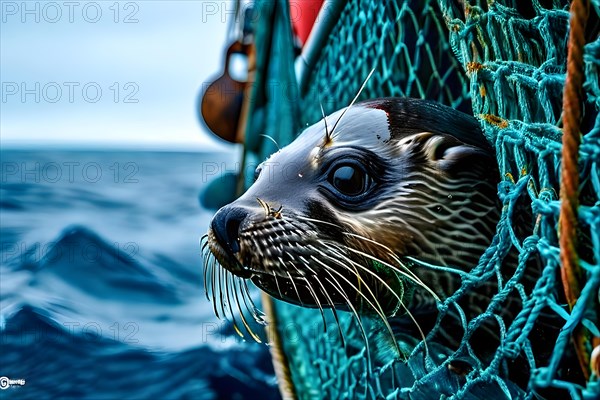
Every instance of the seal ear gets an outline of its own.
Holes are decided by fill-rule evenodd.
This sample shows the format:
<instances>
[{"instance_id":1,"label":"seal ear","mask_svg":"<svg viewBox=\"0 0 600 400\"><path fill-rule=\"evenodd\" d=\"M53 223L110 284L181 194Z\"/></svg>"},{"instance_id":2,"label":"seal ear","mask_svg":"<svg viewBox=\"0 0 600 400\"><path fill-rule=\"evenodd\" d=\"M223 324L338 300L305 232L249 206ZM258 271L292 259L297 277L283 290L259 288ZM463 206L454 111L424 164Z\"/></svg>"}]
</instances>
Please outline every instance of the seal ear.
<instances>
[{"instance_id":1,"label":"seal ear","mask_svg":"<svg viewBox=\"0 0 600 400\"><path fill-rule=\"evenodd\" d=\"M475 168L486 169L494 169L490 167L495 164L494 156L488 149L484 149L468 144L466 144L452 136L443 134L431 134L423 144L423 152L426 158L437 166L440 170L450 173L472 170Z\"/></svg>"}]
</instances>

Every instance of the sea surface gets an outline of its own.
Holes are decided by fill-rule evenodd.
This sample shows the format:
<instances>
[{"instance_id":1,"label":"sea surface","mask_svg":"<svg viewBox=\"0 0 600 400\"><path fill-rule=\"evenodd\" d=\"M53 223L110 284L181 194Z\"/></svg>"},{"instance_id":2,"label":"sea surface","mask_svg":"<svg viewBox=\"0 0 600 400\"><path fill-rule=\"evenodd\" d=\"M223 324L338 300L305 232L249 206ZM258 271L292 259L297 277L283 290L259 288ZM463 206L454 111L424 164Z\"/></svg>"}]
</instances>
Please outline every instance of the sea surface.
<instances>
[{"instance_id":1,"label":"sea surface","mask_svg":"<svg viewBox=\"0 0 600 400\"><path fill-rule=\"evenodd\" d=\"M1 155L0 222L0 376L22 381L0 392L0 399L74 398L119 399L279 399L268 347L238 338L227 322L218 320L204 294L199 239L205 233L213 211L200 207L199 197L210 198L224 194L205 192L208 183L223 170L233 170L235 163L231 155L202 153L130 151L2 150Z\"/></svg>"}]
</instances>

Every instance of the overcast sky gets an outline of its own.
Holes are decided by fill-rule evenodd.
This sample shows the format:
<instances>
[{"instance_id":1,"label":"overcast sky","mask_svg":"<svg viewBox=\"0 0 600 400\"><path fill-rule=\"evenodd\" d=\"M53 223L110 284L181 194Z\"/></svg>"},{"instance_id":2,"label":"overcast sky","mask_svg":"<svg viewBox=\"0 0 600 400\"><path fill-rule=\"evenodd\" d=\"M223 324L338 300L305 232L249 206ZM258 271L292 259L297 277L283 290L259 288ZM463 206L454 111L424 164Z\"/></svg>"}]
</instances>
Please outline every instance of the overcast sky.
<instances>
[{"instance_id":1,"label":"overcast sky","mask_svg":"<svg viewBox=\"0 0 600 400\"><path fill-rule=\"evenodd\" d=\"M164 142L170 145L211 149L220 144L197 122L196 103L200 88L213 77L221 67L231 4L201 0L116 2L112 1L37 2L0 1L2 16L0 33L1 115L0 129L2 145L60 142L149 145Z\"/></svg>"}]
</instances>

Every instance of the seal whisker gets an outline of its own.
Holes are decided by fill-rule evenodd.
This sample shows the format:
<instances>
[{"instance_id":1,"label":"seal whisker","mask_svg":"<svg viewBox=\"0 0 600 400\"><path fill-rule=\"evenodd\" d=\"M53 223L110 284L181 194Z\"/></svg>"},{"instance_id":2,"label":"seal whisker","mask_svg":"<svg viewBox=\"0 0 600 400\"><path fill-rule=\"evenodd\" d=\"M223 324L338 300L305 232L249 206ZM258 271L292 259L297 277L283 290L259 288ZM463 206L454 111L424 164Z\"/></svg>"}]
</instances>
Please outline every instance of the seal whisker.
<instances>
[{"instance_id":1,"label":"seal whisker","mask_svg":"<svg viewBox=\"0 0 600 400\"><path fill-rule=\"evenodd\" d=\"M361 235L355 234L348 232L341 232L345 235L357 238L381 247L385 250L387 254L395 260L401 268L403 268L406 272L401 270L397 267L377 258L374 256L360 251L348 246L344 245L345 248L356 253L369 258L373 261L376 261L384 265L409 279L426 290L438 301L440 300L436 293L425 285L409 268L405 266L403 262L386 246L378 242ZM335 226L337 225L325 221L309 218L301 218L303 219L310 220L314 222L328 224Z\"/></svg>"},{"instance_id":2,"label":"seal whisker","mask_svg":"<svg viewBox=\"0 0 600 400\"><path fill-rule=\"evenodd\" d=\"M242 309L240 303L238 295L241 291L237 287L236 282L238 282L238 278L232 275L231 274L233 288L237 307L243 324L246 330L254 340L258 343L262 343L259 336L254 332L247 321L245 317Z\"/></svg>"},{"instance_id":3,"label":"seal whisker","mask_svg":"<svg viewBox=\"0 0 600 400\"><path fill-rule=\"evenodd\" d=\"M331 280L326 277L324 278L345 300L352 313L355 318L362 336L363 336L367 358L367 378L370 377L372 364L371 355L368 337L360 316L351 302L349 298L341 286L329 271L329 267L326 267L324 271L332 278ZM318 261L320 263L324 266L327 265Z\"/></svg>"},{"instance_id":4,"label":"seal whisker","mask_svg":"<svg viewBox=\"0 0 600 400\"><path fill-rule=\"evenodd\" d=\"M398 264L402 268L407 271L405 272L411 276L405 276L412 280L416 283L420 283L419 279L409 268L405 266L402 262L390 248L383 244L371 239L364 236L349 232L342 232L344 235L356 238L378 246L385 250L387 255L391 256ZM389 268L397 268L394 266L390 265ZM383 262L380 260L376 260L374 261ZM402 271L398 271L399 273Z\"/></svg>"},{"instance_id":5,"label":"seal whisker","mask_svg":"<svg viewBox=\"0 0 600 400\"><path fill-rule=\"evenodd\" d=\"M378 242L360 235L342 231L342 234L366 241L375 245L379 246L386 251L387 254L396 261L401 268L405 270L405 272L401 270L397 267L377 258L374 256L360 251L347 246L344 247L356 253L369 258L384 265L407 278L430 293L437 301L440 301L439 296L431 289L427 286L407 267L404 264L388 247ZM313 222L327 224L338 228L342 228L340 226L329 222L312 218L298 216L297 218Z\"/></svg>"},{"instance_id":6,"label":"seal whisker","mask_svg":"<svg viewBox=\"0 0 600 400\"><path fill-rule=\"evenodd\" d=\"M397 299L399 304L398 307L402 307L410 318L417 328L420 334L422 340L424 344L425 354L427 357L429 354L428 346L426 341L426 337L421 327L417 321L409 310L404 303L401 297L379 276L374 272L354 261L350 259L346 259L350 262L354 264L381 282L393 296Z\"/></svg>"},{"instance_id":7,"label":"seal whisker","mask_svg":"<svg viewBox=\"0 0 600 400\"><path fill-rule=\"evenodd\" d=\"M263 209L265 213L265 216L263 217L267 218L271 213L271 209L268 203L257 197L256 199L259 204Z\"/></svg>"},{"instance_id":8,"label":"seal whisker","mask_svg":"<svg viewBox=\"0 0 600 400\"><path fill-rule=\"evenodd\" d=\"M414 316L403 302L401 302L400 305L405 311L416 327L419 332L424 348L424 355L427 359L428 358L430 357L429 348L427 344L427 341L426 336L420 325Z\"/></svg>"},{"instance_id":9,"label":"seal whisker","mask_svg":"<svg viewBox=\"0 0 600 400\"><path fill-rule=\"evenodd\" d=\"M381 319L381 320L387 329L394 344L399 354L400 353L400 349L396 341L395 336L382 308L376 297L369 286L365 284L365 288L366 288L373 298L375 304L357 287L350 281L339 272L335 269L330 266L325 266L330 270L336 274L356 291L356 293L362 297L373 309ZM350 268L337 260L325 254L322 254L339 265L348 270L352 271Z\"/></svg>"},{"instance_id":10,"label":"seal whisker","mask_svg":"<svg viewBox=\"0 0 600 400\"><path fill-rule=\"evenodd\" d=\"M214 311L216 316L220 319L221 317L218 312L217 301L217 286L216 282L218 278L220 282L220 271L217 270L218 267L216 257L213 261L211 271L212 269L212 279L211 292L213 301L212 302ZM221 269L220 266L219 269Z\"/></svg>"},{"instance_id":11,"label":"seal whisker","mask_svg":"<svg viewBox=\"0 0 600 400\"><path fill-rule=\"evenodd\" d=\"M325 127L325 145L329 144L331 142L332 138L328 128L327 120L323 107L320 97L319 95L319 103L321 112Z\"/></svg>"},{"instance_id":12,"label":"seal whisker","mask_svg":"<svg viewBox=\"0 0 600 400\"><path fill-rule=\"evenodd\" d=\"M432 295L437 302L441 301L438 295L430 288L421 281L417 276L409 275L405 272L400 270L394 266L369 254L352 248L347 246L343 245L344 248L350 251L358 254L368 258L381 264L389 268L395 272L409 279L418 286L422 288Z\"/></svg>"},{"instance_id":13,"label":"seal whisker","mask_svg":"<svg viewBox=\"0 0 600 400\"><path fill-rule=\"evenodd\" d=\"M306 282L306 286L309 291L311 295L314 299L317 306L320 312L324 326L324 332L327 332L327 325L322 305L316 294L312 288L310 283L306 277L301 278Z\"/></svg>"},{"instance_id":14,"label":"seal whisker","mask_svg":"<svg viewBox=\"0 0 600 400\"><path fill-rule=\"evenodd\" d=\"M250 301L250 305L248 302L246 298L247 291L247 287L246 282L243 278L237 277L237 279L241 296L242 300L247 311L252 315L256 322L258 322L257 319L257 315L255 312L257 311L255 306L251 298Z\"/></svg>"},{"instance_id":15,"label":"seal whisker","mask_svg":"<svg viewBox=\"0 0 600 400\"><path fill-rule=\"evenodd\" d=\"M264 324L264 321L262 317L262 313L256 306L250 295L247 282L244 278L237 277L243 303L246 308L251 314L257 323Z\"/></svg>"},{"instance_id":16,"label":"seal whisker","mask_svg":"<svg viewBox=\"0 0 600 400\"><path fill-rule=\"evenodd\" d=\"M266 138L270 140L274 143L278 150L278 151L281 150L281 149L276 140L271 136L267 134L260 134L259 136L265 137Z\"/></svg>"},{"instance_id":17,"label":"seal whisker","mask_svg":"<svg viewBox=\"0 0 600 400\"><path fill-rule=\"evenodd\" d=\"M335 224L331 222L325 221L318 219L307 217L300 215L295 216L296 219L319 223L326 224L341 230L343 227L339 224Z\"/></svg>"},{"instance_id":18,"label":"seal whisker","mask_svg":"<svg viewBox=\"0 0 600 400\"><path fill-rule=\"evenodd\" d=\"M223 290L224 284L223 279L224 281L224 277L227 272L227 270L223 268L219 268L219 274L218 283L219 289L218 287L219 292L220 306L222 313L222 318L227 318L227 314L225 310L225 303Z\"/></svg>"},{"instance_id":19,"label":"seal whisker","mask_svg":"<svg viewBox=\"0 0 600 400\"><path fill-rule=\"evenodd\" d=\"M213 258L212 253L208 253L205 258L204 263L204 271L203 275L204 279L204 283L205 295L208 301L210 302L210 285L211 273L212 269L211 268L213 260Z\"/></svg>"},{"instance_id":20,"label":"seal whisker","mask_svg":"<svg viewBox=\"0 0 600 400\"><path fill-rule=\"evenodd\" d=\"M302 299L302 297L299 292L295 283L295 281L291 275L289 271L286 271L287 274L297 295L300 302L303 307L304 305L304 304L301 299ZM293 264L292 265L293 267Z\"/></svg>"},{"instance_id":21,"label":"seal whisker","mask_svg":"<svg viewBox=\"0 0 600 400\"><path fill-rule=\"evenodd\" d=\"M343 347L346 347L346 343L340 322L334 303L331 298L324 286L322 282L317 278L316 281L320 287L319 289L327 299L331 305L331 309L332 313L337 325L341 343ZM317 277L317 273L306 263L305 267L311 271Z\"/></svg>"},{"instance_id":22,"label":"seal whisker","mask_svg":"<svg viewBox=\"0 0 600 400\"><path fill-rule=\"evenodd\" d=\"M201 252L204 253L206 249L207 250L209 244L208 235L209 234L205 234L200 238Z\"/></svg>"},{"instance_id":23,"label":"seal whisker","mask_svg":"<svg viewBox=\"0 0 600 400\"><path fill-rule=\"evenodd\" d=\"M375 68L373 68L363 83L358 92L354 98L351 102L348 107L346 107L334 125L331 132L332 138L335 136L335 130L338 125L347 112L355 103L358 99L362 93L371 77L375 71Z\"/></svg>"},{"instance_id":24,"label":"seal whisker","mask_svg":"<svg viewBox=\"0 0 600 400\"><path fill-rule=\"evenodd\" d=\"M390 292L394 297L396 297L399 303L402 303L402 299L381 277L374 272L370 270L366 267L336 251L335 254L340 257L343 257L344 260L361 269L381 282ZM336 247L330 246L332 245L324 244L328 249L335 251Z\"/></svg>"},{"instance_id":25,"label":"seal whisker","mask_svg":"<svg viewBox=\"0 0 600 400\"><path fill-rule=\"evenodd\" d=\"M250 308L250 312L253 316L256 322L262 325L267 324L264 318L264 314L261 310L257 308L249 292L249 287L248 289L247 281L239 277L240 281L243 291L242 292L242 297L247 308ZM251 308L246 301L246 299L249 301Z\"/></svg>"},{"instance_id":26,"label":"seal whisker","mask_svg":"<svg viewBox=\"0 0 600 400\"><path fill-rule=\"evenodd\" d=\"M238 326L234 313L231 300L230 293L231 289L229 284L233 275L228 271L225 270L224 283L227 302L227 305L229 309L231 317L231 321L235 331L240 337L245 338L243 333ZM242 317L243 319L243 314Z\"/></svg>"},{"instance_id":27,"label":"seal whisker","mask_svg":"<svg viewBox=\"0 0 600 400\"><path fill-rule=\"evenodd\" d=\"M278 279L276 274L274 270L272 272L273 277L274 277L277 289L279 296L283 296L280 288Z\"/></svg>"},{"instance_id":28,"label":"seal whisker","mask_svg":"<svg viewBox=\"0 0 600 400\"><path fill-rule=\"evenodd\" d=\"M372 297L375 304L364 294L360 288L355 285L342 274L334 268L327 264L320 262L323 266L333 272L337 275L349 285L351 286L353 290L369 304L378 315L384 323L388 329L392 338L394 338L393 332L389 324L381 306L376 297L368 285L364 285L367 290ZM356 273L359 281L362 281L357 271L353 270L349 267L338 260L328 255L317 249L318 252L323 256L327 258L343 268L348 271ZM310 256L314 259L317 260L314 256Z\"/></svg>"},{"instance_id":29,"label":"seal whisker","mask_svg":"<svg viewBox=\"0 0 600 400\"><path fill-rule=\"evenodd\" d=\"M220 319L221 318L216 308L218 304L217 295L218 297L217 288L217 284L219 269L218 261L215 258L211 264L211 288L210 292L212 300L211 302L217 317Z\"/></svg>"},{"instance_id":30,"label":"seal whisker","mask_svg":"<svg viewBox=\"0 0 600 400\"><path fill-rule=\"evenodd\" d=\"M209 264L212 258L212 254L208 252L204 252L203 255L203 278L204 292L207 299L207 300L211 300L209 299L208 290L208 280Z\"/></svg>"}]
</instances>

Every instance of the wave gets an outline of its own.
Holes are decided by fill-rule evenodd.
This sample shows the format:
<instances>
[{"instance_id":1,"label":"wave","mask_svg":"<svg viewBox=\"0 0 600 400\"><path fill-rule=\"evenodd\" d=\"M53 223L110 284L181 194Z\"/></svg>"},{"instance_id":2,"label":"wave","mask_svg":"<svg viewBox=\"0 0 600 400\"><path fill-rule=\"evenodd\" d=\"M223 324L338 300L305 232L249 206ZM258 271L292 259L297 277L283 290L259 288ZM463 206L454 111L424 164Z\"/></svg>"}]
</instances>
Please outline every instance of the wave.
<instances>
[{"instance_id":1,"label":"wave","mask_svg":"<svg viewBox=\"0 0 600 400\"><path fill-rule=\"evenodd\" d=\"M226 352L218 352L206 346L175 353L152 352L142 349L130 347L123 343L97 336L92 329L79 334L65 329L47 316L43 310L25 306L5 323L5 328L0 332L3 350L0 354L0 376L6 376L12 379L25 379L26 383L23 387L13 387L2 394L10 397L29 399L60 397L65 398L129 398L133 392L137 398L189 398L200 399L253 398L278 399L268 353L258 349L246 348L230 349ZM36 359L35 366L22 361Z\"/></svg>"},{"instance_id":2,"label":"wave","mask_svg":"<svg viewBox=\"0 0 600 400\"><path fill-rule=\"evenodd\" d=\"M115 247L88 228L81 226L72 226L65 229L56 240L44 245L37 243L7 262L13 271L28 270L36 274L49 273L92 296L107 299L120 299L124 301L148 301L163 304L169 304L180 302L173 286L162 282L146 268L136 261L136 244L132 243Z\"/></svg>"}]
</instances>

